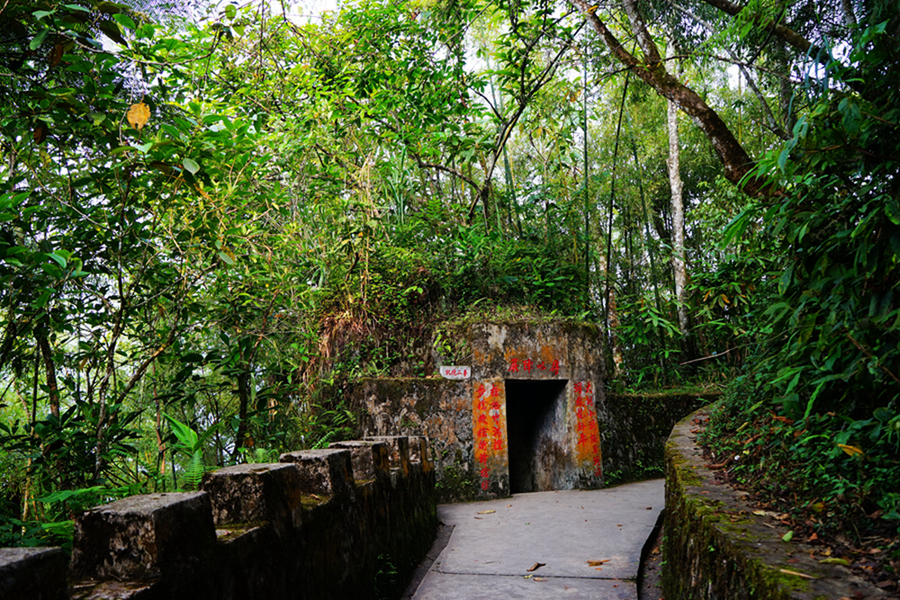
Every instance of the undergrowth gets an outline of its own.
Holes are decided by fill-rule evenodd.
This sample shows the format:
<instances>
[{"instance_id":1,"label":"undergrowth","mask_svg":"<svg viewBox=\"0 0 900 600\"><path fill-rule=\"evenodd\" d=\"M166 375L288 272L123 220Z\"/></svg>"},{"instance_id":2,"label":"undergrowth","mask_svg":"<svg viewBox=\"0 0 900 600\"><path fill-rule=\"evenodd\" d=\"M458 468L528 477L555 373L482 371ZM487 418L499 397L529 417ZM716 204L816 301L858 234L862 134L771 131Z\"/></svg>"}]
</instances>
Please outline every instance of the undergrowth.
<instances>
[{"instance_id":1,"label":"undergrowth","mask_svg":"<svg viewBox=\"0 0 900 600\"><path fill-rule=\"evenodd\" d=\"M712 461L724 471L730 483L752 493L757 500L790 515L793 522L810 536L838 540L853 548L873 546L887 563L900 561L900 544L897 537L900 532L900 417L890 408L879 409L871 418L855 419L833 412L811 415L805 419L795 420L777 413L777 407L760 399L759 389L753 376L745 375L736 379L710 413L709 425L700 438Z\"/></svg>"}]
</instances>

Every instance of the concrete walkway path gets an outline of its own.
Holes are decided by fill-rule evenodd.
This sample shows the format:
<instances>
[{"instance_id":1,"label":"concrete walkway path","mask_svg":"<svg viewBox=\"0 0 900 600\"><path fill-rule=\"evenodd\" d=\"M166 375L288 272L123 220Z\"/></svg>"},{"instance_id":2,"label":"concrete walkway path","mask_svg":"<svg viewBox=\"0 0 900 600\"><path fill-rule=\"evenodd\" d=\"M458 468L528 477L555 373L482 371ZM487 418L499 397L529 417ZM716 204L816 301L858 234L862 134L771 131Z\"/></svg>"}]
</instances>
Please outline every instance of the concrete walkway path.
<instances>
[{"instance_id":1,"label":"concrete walkway path","mask_svg":"<svg viewBox=\"0 0 900 600\"><path fill-rule=\"evenodd\" d=\"M453 529L446 546L437 557L413 596L413 600L489 600L507 599L638 600L637 579L642 548L652 532L664 504L664 480L655 480L600 490L545 492L515 495L511 498L491 501L438 506L438 516L441 522ZM541 566L529 571L538 562Z\"/></svg>"}]
</instances>

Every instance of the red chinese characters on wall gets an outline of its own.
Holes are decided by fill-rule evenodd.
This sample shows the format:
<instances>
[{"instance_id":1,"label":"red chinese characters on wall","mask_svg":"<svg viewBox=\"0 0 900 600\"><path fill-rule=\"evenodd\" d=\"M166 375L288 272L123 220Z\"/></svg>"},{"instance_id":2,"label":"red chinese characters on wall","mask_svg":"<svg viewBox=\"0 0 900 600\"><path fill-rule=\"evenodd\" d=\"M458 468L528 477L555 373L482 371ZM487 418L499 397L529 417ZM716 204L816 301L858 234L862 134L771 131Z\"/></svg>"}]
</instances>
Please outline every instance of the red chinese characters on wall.
<instances>
[{"instance_id":1,"label":"red chinese characters on wall","mask_svg":"<svg viewBox=\"0 0 900 600\"><path fill-rule=\"evenodd\" d=\"M541 372L549 370L552 376L559 376L560 365L559 360L555 358L548 367L544 360L540 360L536 362L529 358L522 359L514 358L510 360L507 372L516 374L521 373L530 375L534 372Z\"/></svg>"},{"instance_id":2,"label":"red chinese characters on wall","mask_svg":"<svg viewBox=\"0 0 900 600\"><path fill-rule=\"evenodd\" d=\"M505 421L500 383L481 382L476 385L473 408L474 449L475 459L481 482L481 489L485 491L489 489L492 469L505 463L506 442Z\"/></svg>"},{"instance_id":3,"label":"red chinese characters on wall","mask_svg":"<svg viewBox=\"0 0 900 600\"><path fill-rule=\"evenodd\" d=\"M602 474L602 466L599 431L594 402L594 391L592 382L588 381L574 382L574 403L576 447L576 457L578 464L587 470L591 471L599 478Z\"/></svg>"}]
</instances>

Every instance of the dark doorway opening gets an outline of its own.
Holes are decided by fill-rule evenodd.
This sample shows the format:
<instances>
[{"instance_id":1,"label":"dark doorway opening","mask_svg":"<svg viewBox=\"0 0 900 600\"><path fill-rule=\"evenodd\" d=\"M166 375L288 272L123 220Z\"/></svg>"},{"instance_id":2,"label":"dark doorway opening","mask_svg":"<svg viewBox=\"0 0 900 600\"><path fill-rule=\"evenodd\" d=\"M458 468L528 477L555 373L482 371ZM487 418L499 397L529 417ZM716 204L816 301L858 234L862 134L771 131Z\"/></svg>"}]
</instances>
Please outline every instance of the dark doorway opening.
<instances>
[{"instance_id":1,"label":"dark doorway opening","mask_svg":"<svg viewBox=\"0 0 900 600\"><path fill-rule=\"evenodd\" d=\"M567 380L505 380L510 483L511 493L521 493L552 490L557 469L562 469L565 462L565 392Z\"/></svg>"}]
</instances>

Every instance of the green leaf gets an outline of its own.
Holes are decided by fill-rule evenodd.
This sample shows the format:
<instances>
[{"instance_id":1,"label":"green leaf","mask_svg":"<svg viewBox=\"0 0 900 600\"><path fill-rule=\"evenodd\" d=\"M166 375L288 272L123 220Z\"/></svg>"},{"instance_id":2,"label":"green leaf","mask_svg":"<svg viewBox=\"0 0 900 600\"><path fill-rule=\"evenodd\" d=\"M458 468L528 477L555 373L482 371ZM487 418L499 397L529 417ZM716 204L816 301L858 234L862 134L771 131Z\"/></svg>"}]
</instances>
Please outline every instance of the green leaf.
<instances>
[{"instance_id":1,"label":"green leaf","mask_svg":"<svg viewBox=\"0 0 900 600\"><path fill-rule=\"evenodd\" d=\"M226 16L229 20L233 20L236 16L237 11L235 5L230 4L225 7L225 12Z\"/></svg>"},{"instance_id":2,"label":"green leaf","mask_svg":"<svg viewBox=\"0 0 900 600\"><path fill-rule=\"evenodd\" d=\"M184 168L192 174L196 174L200 170L200 166L197 162L190 158L185 157L182 162Z\"/></svg>"},{"instance_id":3,"label":"green leaf","mask_svg":"<svg viewBox=\"0 0 900 600\"><path fill-rule=\"evenodd\" d=\"M181 444L184 450L191 452L196 451L199 438L196 432L187 425L181 422L167 414L163 412L163 415L169 423L174 434Z\"/></svg>"},{"instance_id":4,"label":"green leaf","mask_svg":"<svg viewBox=\"0 0 900 600\"><path fill-rule=\"evenodd\" d=\"M834 564L846 566L850 566L850 562L846 559L839 558L833 557L829 557L819 561L820 564Z\"/></svg>"},{"instance_id":5,"label":"green leaf","mask_svg":"<svg viewBox=\"0 0 900 600\"><path fill-rule=\"evenodd\" d=\"M46 289L32 304L33 308L40 309L47 305L49 301L51 293Z\"/></svg>"},{"instance_id":6,"label":"green leaf","mask_svg":"<svg viewBox=\"0 0 900 600\"><path fill-rule=\"evenodd\" d=\"M894 225L900 225L900 205L895 197L890 196L885 199L885 213Z\"/></svg>"},{"instance_id":7,"label":"green leaf","mask_svg":"<svg viewBox=\"0 0 900 600\"><path fill-rule=\"evenodd\" d=\"M787 161L790 155L791 150L789 148L785 148L780 151L777 161L777 164L782 173L785 169Z\"/></svg>"},{"instance_id":8,"label":"green leaf","mask_svg":"<svg viewBox=\"0 0 900 600\"><path fill-rule=\"evenodd\" d=\"M73 490L63 490L54 492L48 495L35 499L39 502L44 503L49 503L62 502L74 497L90 494L98 493L103 491L107 488L101 486L92 487Z\"/></svg>"},{"instance_id":9,"label":"green leaf","mask_svg":"<svg viewBox=\"0 0 900 600\"><path fill-rule=\"evenodd\" d=\"M790 542L793 538L795 533L791 530L782 536L782 540L785 542Z\"/></svg>"},{"instance_id":10,"label":"green leaf","mask_svg":"<svg viewBox=\"0 0 900 600\"><path fill-rule=\"evenodd\" d=\"M724 247L733 243L743 235L749 223L754 210L751 208L744 210L732 219L725 229L722 243Z\"/></svg>"},{"instance_id":11,"label":"green leaf","mask_svg":"<svg viewBox=\"0 0 900 600\"><path fill-rule=\"evenodd\" d=\"M122 36L118 24L113 21L103 20L98 23L99 29L111 39L115 42L123 46L127 46L127 41Z\"/></svg>"},{"instance_id":12,"label":"green leaf","mask_svg":"<svg viewBox=\"0 0 900 600\"><path fill-rule=\"evenodd\" d=\"M37 49L42 43L50 31L48 27L37 34L31 41L29 45L29 49L33 51Z\"/></svg>"},{"instance_id":13,"label":"green leaf","mask_svg":"<svg viewBox=\"0 0 900 600\"><path fill-rule=\"evenodd\" d=\"M67 262L65 258L56 253L47 253L47 256L58 263L61 267L66 268Z\"/></svg>"},{"instance_id":14,"label":"green leaf","mask_svg":"<svg viewBox=\"0 0 900 600\"><path fill-rule=\"evenodd\" d=\"M132 30L136 29L136 24L131 17L125 14L119 13L112 15L112 18L121 25L128 28Z\"/></svg>"}]
</instances>

